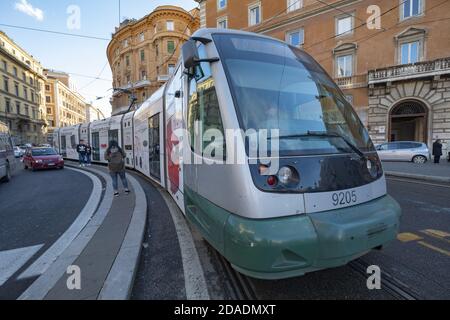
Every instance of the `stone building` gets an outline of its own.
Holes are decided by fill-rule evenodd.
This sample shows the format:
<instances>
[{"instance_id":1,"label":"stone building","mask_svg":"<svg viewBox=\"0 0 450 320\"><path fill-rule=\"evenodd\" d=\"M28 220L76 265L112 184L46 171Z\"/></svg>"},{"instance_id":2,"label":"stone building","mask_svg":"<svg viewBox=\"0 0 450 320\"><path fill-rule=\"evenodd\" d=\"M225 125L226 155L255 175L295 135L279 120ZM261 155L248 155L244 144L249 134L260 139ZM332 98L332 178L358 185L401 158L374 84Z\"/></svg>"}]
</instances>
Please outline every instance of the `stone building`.
<instances>
[{"instance_id":1,"label":"stone building","mask_svg":"<svg viewBox=\"0 0 450 320\"><path fill-rule=\"evenodd\" d=\"M67 73L50 70L45 70L46 79L45 89L47 109L47 118L49 125L49 135L56 128L76 125L87 121L87 113L88 105L82 96L71 87L70 81L70 77Z\"/></svg>"},{"instance_id":2,"label":"stone building","mask_svg":"<svg viewBox=\"0 0 450 320\"><path fill-rule=\"evenodd\" d=\"M45 77L41 64L37 60L18 45L2 31L0 33L0 120L8 125L12 135L13 143L17 145L22 144L39 144L45 142L47 130L44 94L44 87Z\"/></svg>"},{"instance_id":3,"label":"stone building","mask_svg":"<svg viewBox=\"0 0 450 320\"><path fill-rule=\"evenodd\" d=\"M175 68L183 42L189 39L190 35L199 28L199 9L194 9L189 12L179 7L173 6L159 6L153 12L139 20L125 20L115 31L107 49L107 55L113 75L113 86L114 90L111 102L113 115L127 110L130 105L130 97L135 96L137 106L147 99L162 85L166 82Z\"/></svg>"},{"instance_id":4,"label":"stone building","mask_svg":"<svg viewBox=\"0 0 450 320\"><path fill-rule=\"evenodd\" d=\"M307 0L240 0L196 0L200 5L200 15L201 27L212 27L240 29L260 33L283 40L308 52L323 66L339 85L369 130L375 143L403 140L416 140L424 142L430 146L438 138L444 140L446 149L450 144L450 32L450 2L442 0L329 0L325 1Z\"/></svg>"}]
</instances>

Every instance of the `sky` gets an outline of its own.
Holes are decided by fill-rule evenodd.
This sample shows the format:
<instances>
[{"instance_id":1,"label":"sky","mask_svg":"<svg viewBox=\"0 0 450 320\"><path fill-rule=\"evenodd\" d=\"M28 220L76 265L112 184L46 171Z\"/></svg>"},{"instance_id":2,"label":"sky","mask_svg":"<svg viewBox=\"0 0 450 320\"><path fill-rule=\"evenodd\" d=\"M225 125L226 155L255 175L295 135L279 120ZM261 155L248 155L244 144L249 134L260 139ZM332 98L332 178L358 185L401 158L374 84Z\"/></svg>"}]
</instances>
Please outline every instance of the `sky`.
<instances>
[{"instance_id":1,"label":"sky","mask_svg":"<svg viewBox=\"0 0 450 320\"><path fill-rule=\"evenodd\" d=\"M4 32L26 51L42 63L43 67L68 72L71 76L71 80L73 84L85 98L87 102L91 102L109 116L111 112L110 100L112 84L112 75L106 55L106 49L112 34L119 23L119 0L0 0L0 29ZM130 18L140 18L148 14L159 5L177 5L189 11L199 5L193 0L121 0L121 19ZM36 29L42 29L66 33L89 36L102 39L91 39L39 32L10 27L1 24L11 25ZM97 101L97 97L106 97Z\"/></svg>"}]
</instances>

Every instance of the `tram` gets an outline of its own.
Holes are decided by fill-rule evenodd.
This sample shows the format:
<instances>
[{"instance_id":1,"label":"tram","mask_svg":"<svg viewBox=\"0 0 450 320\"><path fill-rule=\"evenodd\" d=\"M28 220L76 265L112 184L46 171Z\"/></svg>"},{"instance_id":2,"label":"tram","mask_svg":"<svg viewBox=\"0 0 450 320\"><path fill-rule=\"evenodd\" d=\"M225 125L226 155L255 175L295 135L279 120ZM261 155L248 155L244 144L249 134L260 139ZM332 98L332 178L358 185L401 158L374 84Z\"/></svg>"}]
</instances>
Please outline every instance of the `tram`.
<instances>
[{"instance_id":1,"label":"tram","mask_svg":"<svg viewBox=\"0 0 450 320\"><path fill-rule=\"evenodd\" d=\"M386 180L380 160L367 131L339 88L315 60L302 50L275 39L256 34L233 30L203 29L196 32L183 46L179 64L167 83L149 98L137 111L81 126L56 130L59 152L74 160L79 158L68 151L68 143L84 134L95 151L94 162L105 163L103 156L109 140L116 139L127 154L127 167L139 171L166 189L189 221L213 247L225 257L237 271L254 278L267 279L280 279L300 276L310 272L344 265L374 249L379 249L396 239L402 209L387 193ZM266 133L266 147L254 142L261 131Z\"/></svg>"}]
</instances>

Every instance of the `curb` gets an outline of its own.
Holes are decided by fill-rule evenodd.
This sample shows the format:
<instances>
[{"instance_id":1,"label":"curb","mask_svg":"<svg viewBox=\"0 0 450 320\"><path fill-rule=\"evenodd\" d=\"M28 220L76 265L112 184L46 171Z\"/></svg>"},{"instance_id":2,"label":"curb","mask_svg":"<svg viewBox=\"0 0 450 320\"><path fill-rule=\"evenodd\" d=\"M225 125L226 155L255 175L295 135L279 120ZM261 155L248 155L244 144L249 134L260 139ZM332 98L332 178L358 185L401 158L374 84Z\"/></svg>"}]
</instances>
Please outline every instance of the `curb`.
<instances>
[{"instance_id":1,"label":"curb","mask_svg":"<svg viewBox=\"0 0 450 320\"><path fill-rule=\"evenodd\" d=\"M413 179L417 180L421 180L430 182L445 183L450 183L450 177L440 177L423 175L413 174L408 173L396 172L386 171L385 173L387 177L388 176L396 177Z\"/></svg>"},{"instance_id":2,"label":"curb","mask_svg":"<svg viewBox=\"0 0 450 320\"><path fill-rule=\"evenodd\" d=\"M130 298L136 273L139 265L141 250L145 232L147 216L147 202L145 193L138 181L130 175L127 175L127 179L131 182L135 193L135 206L131 220L122 244L111 269L103 285L103 287L97 299L100 300L127 300Z\"/></svg>"}]
</instances>

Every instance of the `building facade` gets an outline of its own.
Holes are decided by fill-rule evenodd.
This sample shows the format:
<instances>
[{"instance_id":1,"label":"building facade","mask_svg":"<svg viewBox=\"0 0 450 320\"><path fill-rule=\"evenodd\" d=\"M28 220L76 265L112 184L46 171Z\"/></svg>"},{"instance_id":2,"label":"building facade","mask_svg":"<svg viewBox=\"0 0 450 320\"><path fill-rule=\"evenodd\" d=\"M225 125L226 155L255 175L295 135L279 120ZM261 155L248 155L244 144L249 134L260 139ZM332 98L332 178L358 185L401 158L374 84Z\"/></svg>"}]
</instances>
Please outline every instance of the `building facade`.
<instances>
[{"instance_id":1,"label":"building facade","mask_svg":"<svg viewBox=\"0 0 450 320\"><path fill-rule=\"evenodd\" d=\"M44 143L46 139L47 128L46 119L46 112L44 96L44 87L45 77L41 64L35 58L20 47L10 38L4 33L0 31L0 120L8 125L12 135L13 143L17 145L24 144L37 144Z\"/></svg>"},{"instance_id":2,"label":"building facade","mask_svg":"<svg viewBox=\"0 0 450 320\"><path fill-rule=\"evenodd\" d=\"M430 146L435 139L442 139L446 148L450 147L450 32L450 2L442 0L380 0L376 1L358 0L330 0L326 1L306 0L239 0L197 0L200 4L200 15L201 27L211 27L241 29L274 37L304 49L314 57L337 82L367 127L375 143L389 141L412 140L425 142Z\"/></svg>"},{"instance_id":3,"label":"building facade","mask_svg":"<svg viewBox=\"0 0 450 320\"><path fill-rule=\"evenodd\" d=\"M189 39L190 35L198 29L200 24L198 8L189 12L175 6L159 6L152 13L139 20L125 20L115 31L107 49L107 54L113 76L113 88L115 88L111 102L113 115L125 111L129 108L131 96L135 97L137 107L168 80L169 76L174 70L177 63L182 43Z\"/></svg>"},{"instance_id":4,"label":"building facade","mask_svg":"<svg viewBox=\"0 0 450 320\"><path fill-rule=\"evenodd\" d=\"M49 137L56 127L65 127L87 122L87 115L88 105L81 95L71 88L69 75L63 72L49 70L45 70L44 72L46 76L45 93L47 121L49 125Z\"/></svg>"}]
</instances>

